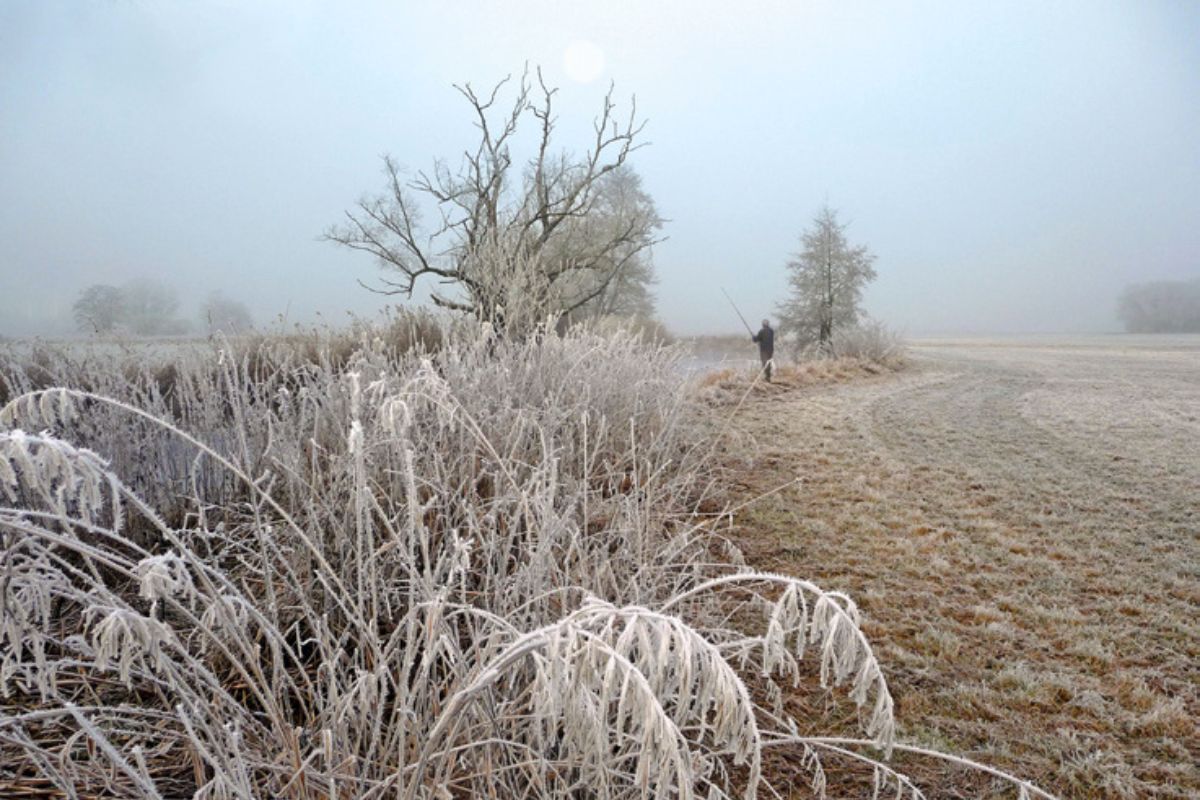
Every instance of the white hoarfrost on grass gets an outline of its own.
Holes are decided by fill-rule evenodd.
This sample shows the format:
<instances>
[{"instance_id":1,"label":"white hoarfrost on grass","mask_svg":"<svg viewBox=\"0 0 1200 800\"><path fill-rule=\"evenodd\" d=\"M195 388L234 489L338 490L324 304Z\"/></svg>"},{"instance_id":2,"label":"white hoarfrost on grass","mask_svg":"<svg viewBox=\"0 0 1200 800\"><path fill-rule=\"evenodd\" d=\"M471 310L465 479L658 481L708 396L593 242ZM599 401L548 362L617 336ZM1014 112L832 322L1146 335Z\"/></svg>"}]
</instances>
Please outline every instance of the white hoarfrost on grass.
<instances>
[{"instance_id":1,"label":"white hoarfrost on grass","mask_svg":"<svg viewBox=\"0 0 1200 800\"><path fill-rule=\"evenodd\" d=\"M787 576L747 572L699 509L711 491L710 438L693 427L678 351L619 335L576 334L512 344L466 326L446 327L434 348L390 348L368 330L347 357L283 342L225 343L156 369L119 364L121 357L0 359L5 399L0 424L0 793L166 797L780 797L763 768L763 751L787 746L801 754L818 796L831 766L866 765L867 780L900 795L921 793L885 764L895 743L892 698L850 598ZM801 737L781 698L796 690L804 657L817 658L824 687L842 686L860 710L862 740ZM1018 783L1013 795L1048 796Z\"/></svg>"},{"instance_id":2,"label":"white hoarfrost on grass","mask_svg":"<svg viewBox=\"0 0 1200 800\"><path fill-rule=\"evenodd\" d=\"M903 360L906 348L903 337L880 321L865 319L854 326L836 329L833 335L831 348L832 354L839 358L853 358L861 361L882 364L893 364Z\"/></svg>"}]
</instances>

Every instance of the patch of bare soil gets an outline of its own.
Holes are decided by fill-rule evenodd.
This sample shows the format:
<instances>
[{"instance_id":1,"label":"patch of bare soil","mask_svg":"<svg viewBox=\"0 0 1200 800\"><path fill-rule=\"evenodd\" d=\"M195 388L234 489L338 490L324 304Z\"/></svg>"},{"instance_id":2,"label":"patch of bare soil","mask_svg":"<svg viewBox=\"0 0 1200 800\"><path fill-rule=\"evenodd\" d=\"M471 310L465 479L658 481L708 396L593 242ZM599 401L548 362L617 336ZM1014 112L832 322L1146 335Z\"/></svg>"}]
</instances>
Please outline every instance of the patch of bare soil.
<instances>
[{"instance_id":1,"label":"patch of bare soil","mask_svg":"<svg viewBox=\"0 0 1200 800\"><path fill-rule=\"evenodd\" d=\"M1200 798L1200 447L1200 341L1180 347L1028 346L948 344L917 349L906 371L839 382L795 380L742 393L715 389L714 416L733 418L726 457L735 477L734 504L764 496L736 514L735 534L752 565L814 579L827 589L842 589L858 600L895 694L902 740L966 756L1033 780L1047 790L1072 798ZM935 787L929 797L1016 796L957 768L904 758L901 768ZM811 717L828 727L832 712L814 707Z\"/></svg>"}]
</instances>

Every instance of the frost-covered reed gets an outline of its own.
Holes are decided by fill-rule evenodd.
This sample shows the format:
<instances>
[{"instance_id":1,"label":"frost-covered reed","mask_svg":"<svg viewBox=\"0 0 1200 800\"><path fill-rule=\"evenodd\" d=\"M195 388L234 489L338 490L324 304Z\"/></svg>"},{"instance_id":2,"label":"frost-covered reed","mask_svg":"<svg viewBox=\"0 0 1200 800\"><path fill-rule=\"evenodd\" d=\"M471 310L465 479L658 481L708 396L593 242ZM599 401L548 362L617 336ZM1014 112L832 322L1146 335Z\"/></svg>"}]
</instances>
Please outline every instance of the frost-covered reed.
<instances>
[{"instance_id":1,"label":"frost-covered reed","mask_svg":"<svg viewBox=\"0 0 1200 800\"><path fill-rule=\"evenodd\" d=\"M884 762L896 744L892 698L851 599L799 579L748 571L713 528L718 516L696 512L711 494L711 432L696 428L676 350L626 336L577 333L514 342L497 339L485 327L446 324L432 346L395 347L365 327L349 355L266 340L193 350L161 369L111 369L119 355L2 368L9 397L0 418L0 789L85 796L238 798L689 797L778 796L763 770L764 752L785 746L802 754L815 793L822 794L828 764L863 763L890 792L920 794ZM804 736L782 700L797 689L806 657L819 664L820 681L860 708L861 740Z\"/></svg>"}]
</instances>

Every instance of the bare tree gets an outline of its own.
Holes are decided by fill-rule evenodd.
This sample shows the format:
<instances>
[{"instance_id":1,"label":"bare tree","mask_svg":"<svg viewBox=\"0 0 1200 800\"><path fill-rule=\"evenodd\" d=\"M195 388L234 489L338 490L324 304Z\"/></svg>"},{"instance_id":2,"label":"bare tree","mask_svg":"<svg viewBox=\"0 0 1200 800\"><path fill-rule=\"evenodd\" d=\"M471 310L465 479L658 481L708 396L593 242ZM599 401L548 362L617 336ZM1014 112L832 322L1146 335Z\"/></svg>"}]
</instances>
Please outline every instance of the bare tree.
<instances>
[{"instance_id":1,"label":"bare tree","mask_svg":"<svg viewBox=\"0 0 1200 800\"><path fill-rule=\"evenodd\" d=\"M639 254L651 246L661 219L643 204L605 204L604 182L638 147L644 123L637 121L635 102L627 118L618 119L611 89L606 96L587 150L579 156L556 150L553 102L557 90L547 87L538 70L534 87L527 70L517 83L511 105L500 105L500 97L511 76L482 96L468 84L455 87L472 107L479 140L454 169L442 159L410 180L392 157L383 158L387 187L383 193L363 199L346 214L347 223L328 229L325 238L374 255L394 275L375 290L409 296L424 276L450 288L448 292L435 291L431 297L438 306L468 312L502 326L512 327L511 284L519 284L526 317L570 314L600 297ZM529 119L536 127L533 154L518 167L511 152L520 127ZM439 220L431 232L421 229L421 201L436 208Z\"/></svg>"},{"instance_id":2,"label":"bare tree","mask_svg":"<svg viewBox=\"0 0 1200 800\"><path fill-rule=\"evenodd\" d=\"M779 308L780 326L799 348L816 344L827 350L831 345L835 330L856 325L861 313L860 306L863 288L877 276L872 266L875 256L864 246L851 246L845 236L846 225L838 221L836 210L823 206L814 218L812 226L801 235L803 249L788 262L790 296Z\"/></svg>"},{"instance_id":3,"label":"bare tree","mask_svg":"<svg viewBox=\"0 0 1200 800\"><path fill-rule=\"evenodd\" d=\"M253 327L253 319L247 307L242 303L227 297L218 291L210 294L201 307L200 314L201 322L210 335L219 332L226 334L244 333Z\"/></svg>"}]
</instances>

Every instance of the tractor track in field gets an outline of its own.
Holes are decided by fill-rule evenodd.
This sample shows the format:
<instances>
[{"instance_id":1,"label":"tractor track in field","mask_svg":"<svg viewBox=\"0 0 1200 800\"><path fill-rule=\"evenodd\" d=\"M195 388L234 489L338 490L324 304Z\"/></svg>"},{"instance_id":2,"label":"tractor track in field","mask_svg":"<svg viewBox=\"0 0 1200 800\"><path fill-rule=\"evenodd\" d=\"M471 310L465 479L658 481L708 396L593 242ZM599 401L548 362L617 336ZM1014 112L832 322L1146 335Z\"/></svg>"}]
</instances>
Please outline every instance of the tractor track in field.
<instances>
[{"instance_id":1,"label":"tractor track in field","mask_svg":"<svg viewBox=\"0 0 1200 800\"><path fill-rule=\"evenodd\" d=\"M795 480L794 484L751 505L736 519L739 539L752 565L793 573L851 593L861 605L896 696L904 738L955 752L1016 772L1065 797L1200 797L1200 519L1200 338L1131 347L1109 340L1063 342L950 342L914 346L909 370L839 384L757 389L734 417L735 441L727 455L737 477L735 499L740 503ZM1011 796L962 772L909 761L902 766L942 782L929 797Z\"/></svg>"}]
</instances>

